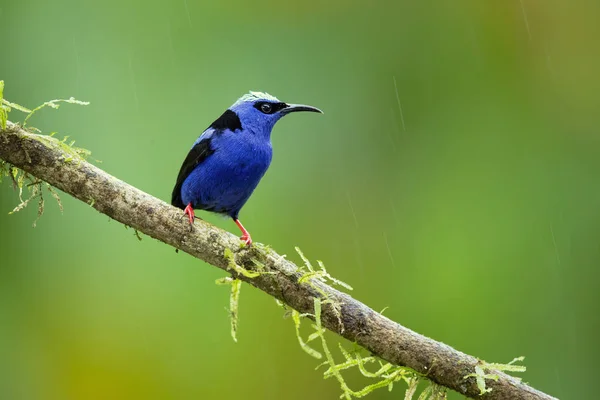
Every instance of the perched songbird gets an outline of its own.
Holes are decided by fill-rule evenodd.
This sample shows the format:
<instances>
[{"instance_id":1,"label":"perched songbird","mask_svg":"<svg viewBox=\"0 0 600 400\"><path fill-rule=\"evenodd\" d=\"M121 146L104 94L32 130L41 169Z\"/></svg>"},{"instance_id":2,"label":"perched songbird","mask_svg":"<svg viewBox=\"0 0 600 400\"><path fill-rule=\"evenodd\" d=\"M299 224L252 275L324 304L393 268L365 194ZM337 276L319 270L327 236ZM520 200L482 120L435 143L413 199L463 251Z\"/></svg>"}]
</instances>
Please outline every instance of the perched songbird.
<instances>
[{"instance_id":1,"label":"perched songbird","mask_svg":"<svg viewBox=\"0 0 600 400\"><path fill-rule=\"evenodd\" d=\"M192 225L195 217L194 208L227 215L233 219L242 233L241 240L248 245L252 244L251 236L238 219L239 212L249 198L270 165L272 155L271 132L276 122L289 113L301 111L322 112L318 109L310 106L285 103L266 93L250 92L239 99L205 130L192 147L182 165L172 195L172 205L182 208Z\"/></svg>"}]
</instances>

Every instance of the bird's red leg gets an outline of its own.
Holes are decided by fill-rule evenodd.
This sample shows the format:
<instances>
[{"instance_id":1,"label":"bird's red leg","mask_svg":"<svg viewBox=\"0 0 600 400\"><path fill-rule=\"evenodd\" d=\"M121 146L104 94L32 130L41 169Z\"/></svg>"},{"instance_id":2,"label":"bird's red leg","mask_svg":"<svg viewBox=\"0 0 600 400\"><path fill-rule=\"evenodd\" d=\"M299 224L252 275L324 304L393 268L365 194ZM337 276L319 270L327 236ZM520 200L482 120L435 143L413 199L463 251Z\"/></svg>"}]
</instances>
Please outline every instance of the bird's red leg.
<instances>
[{"instance_id":1,"label":"bird's red leg","mask_svg":"<svg viewBox=\"0 0 600 400\"><path fill-rule=\"evenodd\" d=\"M194 210L191 203L190 203L185 207L184 211L184 214L188 216L190 225L194 225L193 224L195 217Z\"/></svg>"},{"instance_id":2,"label":"bird's red leg","mask_svg":"<svg viewBox=\"0 0 600 400\"><path fill-rule=\"evenodd\" d=\"M235 222L237 226L238 226L242 233L242 235L240 239L247 245L249 246L252 244L252 240L250 235L249 233L244 227L238 219L234 219Z\"/></svg>"}]
</instances>

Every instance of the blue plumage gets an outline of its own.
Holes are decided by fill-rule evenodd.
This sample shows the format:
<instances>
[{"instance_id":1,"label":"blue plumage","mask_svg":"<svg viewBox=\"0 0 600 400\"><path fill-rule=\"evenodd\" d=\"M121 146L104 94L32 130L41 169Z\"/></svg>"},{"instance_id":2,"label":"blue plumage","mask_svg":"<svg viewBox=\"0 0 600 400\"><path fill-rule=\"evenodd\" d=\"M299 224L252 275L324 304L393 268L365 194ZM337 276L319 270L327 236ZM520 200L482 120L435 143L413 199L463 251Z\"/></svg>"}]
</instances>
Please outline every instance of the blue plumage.
<instances>
[{"instance_id":1,"label":"blue plumage","mask_svg":"<svg viewBox=\"0 0 600 400\"><path fill-rule=\"evenodd\" d=\"M185 210L191 224L194 219L194 209L200 209L228 215L234 220L242 232L242 239L247 245L252 243L250 235L238 219L239 212L249 198L268 168L272 159L271 132L276 122L285 115L292 112L303 111L322 112L318 109L310 106L287 104L266 93L251 92L242 97L204 131L202 135L197 139L181 167L172 196L172 204Z\"/></svg>"},{"instance_id":2,"label":"blue plumage","mask_svg":"<svg viewBox=\"0 0 600 400\"><path fill-rule=\"evenodd\" d=\"M272 150L270 142L245 132L234 133L228 132L216 133L211 129L204 133L199 140L209 140L214 153L208 157L190 173L183 183L181 190L181 196L184 204L192 203L194 208L217 212L226 214L236 219L240 210L258 184L271 162Z\"/></svg>"}]
</instances>

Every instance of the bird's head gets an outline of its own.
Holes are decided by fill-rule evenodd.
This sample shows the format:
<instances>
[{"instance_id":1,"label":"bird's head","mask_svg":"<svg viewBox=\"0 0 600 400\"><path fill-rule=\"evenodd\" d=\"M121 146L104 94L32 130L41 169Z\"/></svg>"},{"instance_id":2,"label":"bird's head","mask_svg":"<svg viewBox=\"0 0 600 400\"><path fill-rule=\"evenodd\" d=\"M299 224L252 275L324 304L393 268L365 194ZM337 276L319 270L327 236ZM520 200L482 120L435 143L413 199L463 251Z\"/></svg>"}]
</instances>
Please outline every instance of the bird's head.
<instances>
[{"instance_id":1,"label":"bird's head","mask_svg":"<svg viewBox=\"0 0 600 400\"><path fill-rule=\"evenodd\" d=\"M230 108L238 117L243 129L248 129L257 133L263 133L270 136L271 130L277 121L286 115L293 112L306 111L322 113L319 109L311 106L296 104L290 104L282 102L273 96L266 93L256 92L251 92L246 94L236 101Z\"/></svg>"}]
</instances>

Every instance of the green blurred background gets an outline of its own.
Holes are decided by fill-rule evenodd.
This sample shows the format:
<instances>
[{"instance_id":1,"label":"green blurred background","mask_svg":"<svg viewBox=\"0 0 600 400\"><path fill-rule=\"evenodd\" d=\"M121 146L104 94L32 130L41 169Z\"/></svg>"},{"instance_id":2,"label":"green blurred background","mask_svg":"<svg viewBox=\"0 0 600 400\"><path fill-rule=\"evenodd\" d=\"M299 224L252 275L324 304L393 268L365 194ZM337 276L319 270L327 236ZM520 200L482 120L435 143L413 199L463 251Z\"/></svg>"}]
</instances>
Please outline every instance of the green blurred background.
<instances>
[{"instance_id":1,"label":"green blurred background","mask_svg":"<svg viewBox=\"0 0 600 400\"><path fill-rule=\"evenodd\" d=\"M355 286L354 296L410 328L488 361L505 362L526 355L524 381L561 399L594 398L599 351L600 171L599 133L600 3L592 1L407 1L367 2L329 0L229 2L167 1L0 0L0 79L6 80L5 98L30 107L54 98L74 97L92 102L88 107L65 105L59 111L43 110L31 123L46 132L57 131L90 150L106 171L167 201L180 165L196 136L241 95L249 90L267 91L285 101L307 103L324 109L325 115L295 115L280 122L273 133L274 159L271 168L240 216L256 241L270 244L296 262L295 244L310 258L323 260L333 275ZM213 283L225 273L146 237L140 243L131 231L64 194L64 215L47 195L46 212L34 229L36 206L10 216L19 196L5 180L0 189L0 398L5 399L336 399L340 387L313 369L318 363L299 348L292 323L268 296L246 285L241 290L239 343L229 336L228 290ZM199 216L237 234L234 223L202 212ZM401 384L391 394L384 389L370 395L371 399L404 398ZM366 382L350 373L348 382L357 390Z\"/></svg>"}]
</instances>

